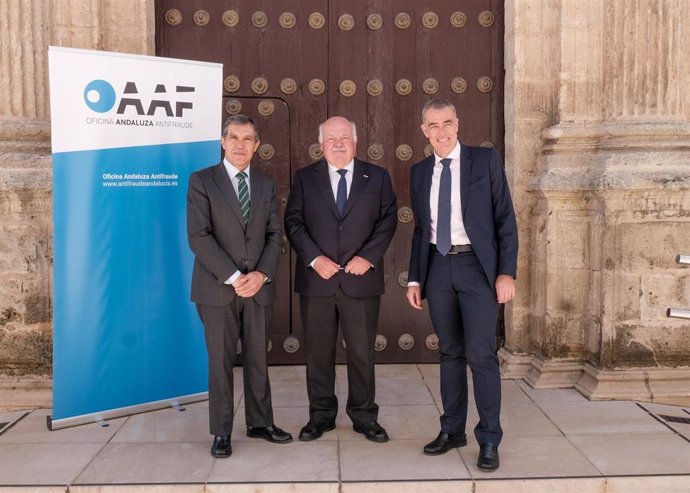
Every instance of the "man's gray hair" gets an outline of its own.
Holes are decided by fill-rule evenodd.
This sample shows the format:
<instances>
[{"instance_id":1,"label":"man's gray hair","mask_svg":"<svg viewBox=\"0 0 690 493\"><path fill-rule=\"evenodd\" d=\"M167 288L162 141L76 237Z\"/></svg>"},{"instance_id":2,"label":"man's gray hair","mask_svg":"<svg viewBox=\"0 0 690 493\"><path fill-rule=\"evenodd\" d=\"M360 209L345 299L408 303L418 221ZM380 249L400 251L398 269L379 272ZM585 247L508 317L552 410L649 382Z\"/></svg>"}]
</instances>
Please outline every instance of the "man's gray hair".
<instances>
[{"instance_id":1,"label":"man's gray hair","mask_svg":"<svg viewBox=\"0 0 690 493\"><path fill-rule=\"evenodd\" d=\"M228 128L231 124L240 125L251 125L254 130L254 137L257 142L260 140L259 135L258 129L255 123L249 116L242 114L237 114L229 117L224 121L222 128L222 137L225 138L228 132Z\"/></svg>"},{"instance_id":2,"label":"man's gray hair","mask_svg":"<svg viewBox=\"0 0 690 493\"><path fill-rule=\"evenodd\" d=\"M319 144L323 144L323 126L325 122L319 125L318 130L318 142ZM353 141L357 143L357 131L356 126L354 122L350 120L348 120L352 127Z\"/></svg>"},{"instance_id":3,"label":"man's gray hair","mask_svg":"<svg viewBox=\"0 0 690 493\"><path fill-rule=\"evenodd\" d=\"M423 106L421 114L423 123L426 112L430 109L441 109L449 107L452 108L455 117L457 118L457 111L455 107L449 100L442 98L438 98L427 101Z\"/></svg>"}]
</instances>

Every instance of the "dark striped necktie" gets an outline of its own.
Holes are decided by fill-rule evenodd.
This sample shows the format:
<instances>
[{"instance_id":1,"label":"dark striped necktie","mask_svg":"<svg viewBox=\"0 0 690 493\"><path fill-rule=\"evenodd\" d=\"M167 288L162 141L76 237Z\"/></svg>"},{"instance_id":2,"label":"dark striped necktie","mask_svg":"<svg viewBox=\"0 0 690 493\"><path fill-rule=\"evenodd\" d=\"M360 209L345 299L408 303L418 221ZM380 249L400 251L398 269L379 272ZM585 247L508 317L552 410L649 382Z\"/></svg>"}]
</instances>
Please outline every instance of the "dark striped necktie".
<instances>
[{"instance_id":1,"label":"dark striped necktie","mask_svg":"<svg viewBox=\"0 0 690 493\"><path fill-rule=\"evenodd\" d=\"M238 179L238 196L245 225L248 221L250 212L250 199L248 186L246 180L247 174L241 171L236 175Z\"/></svg>"}]
</instances>

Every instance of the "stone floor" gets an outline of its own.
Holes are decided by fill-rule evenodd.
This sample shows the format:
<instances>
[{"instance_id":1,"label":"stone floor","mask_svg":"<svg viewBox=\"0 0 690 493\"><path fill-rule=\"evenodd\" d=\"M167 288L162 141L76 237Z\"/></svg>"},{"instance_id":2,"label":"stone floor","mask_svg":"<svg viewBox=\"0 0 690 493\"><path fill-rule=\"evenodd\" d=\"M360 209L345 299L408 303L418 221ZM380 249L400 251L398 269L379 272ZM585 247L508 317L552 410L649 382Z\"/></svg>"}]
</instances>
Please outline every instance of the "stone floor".
<instances>
[{"instance_id":1,"label":"stone floor","mask_svg":"<svg viewBox=\"0 0 690 493\"><path fill-rule=\"evenodd\" d=\"M236 433L233 437L233 455L227 459L214 459L209 453L207 401L186 405L184 412L172 408L111 420L108 427L91 424L49 432L45 423L50 410L40 409L0 414L0 493L33 491L83 493L152 491L163 492L386 492L546 492L552 493L663 492L690 493L690 425L667 422L661 415L690 418L689 408L622 401L590 402L574 390L534 390L522 381L504 380L502 417L505 436L500 448L501 468L494 473L479 472L475 464L479 446L469 432L469 445L434 458L421 454L422 446L437 435L440 410L438 365L378 365L377 370L377 400L380 406L380 423L387 428L392 440L385 444L371 443L353 431L343 408L339 414L337 428L316 441L277 445L244 436L244 419L241 385L237 385ZM308 416L304 367L271 367L275 423L296 435ZM337 393L342 404L346 401L345 367L338 367ZM471 403L468 430L477 422L476 411Z\"/></svg>"}]
</instances>

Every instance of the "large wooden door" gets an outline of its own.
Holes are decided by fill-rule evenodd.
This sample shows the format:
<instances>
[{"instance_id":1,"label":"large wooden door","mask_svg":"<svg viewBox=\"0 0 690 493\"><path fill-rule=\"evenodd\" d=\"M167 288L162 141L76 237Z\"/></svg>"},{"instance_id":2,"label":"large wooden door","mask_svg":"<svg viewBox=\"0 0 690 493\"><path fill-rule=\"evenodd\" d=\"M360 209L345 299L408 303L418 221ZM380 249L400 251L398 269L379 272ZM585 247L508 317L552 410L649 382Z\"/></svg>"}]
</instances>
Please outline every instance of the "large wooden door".
<instances>
[{"instance_id":1,"label":"large wooden door","mask_svg":"<svg viewBox=\"0 0 690 493\"><path fill-rule=\"evenodd\" d=\"M437 345L426 310L420 313L408 307L404 296L412 223L408 192L409 168L431 152L419 128L421 105L432 97L447 97L458 107L461 141L467 144L503 147L503 3L498 0L373 0L156 0L156 51L161 56L220 62L224 65L224 117L241 111L256 119L263 142L255 162L277 180L282 215L294 171L321 158L317 140L318 125L330 116L341 115L354 120L358 128L358 157L389 169L398 199L398 229L385 261L386 291L382 301L376 349L378 362L417 362L438 360ZM271 338L271 363L303 363L302 338L297 297L290 292L294 258L288 246L279 266L277 300Z\"/></svg>"}]
</instances>

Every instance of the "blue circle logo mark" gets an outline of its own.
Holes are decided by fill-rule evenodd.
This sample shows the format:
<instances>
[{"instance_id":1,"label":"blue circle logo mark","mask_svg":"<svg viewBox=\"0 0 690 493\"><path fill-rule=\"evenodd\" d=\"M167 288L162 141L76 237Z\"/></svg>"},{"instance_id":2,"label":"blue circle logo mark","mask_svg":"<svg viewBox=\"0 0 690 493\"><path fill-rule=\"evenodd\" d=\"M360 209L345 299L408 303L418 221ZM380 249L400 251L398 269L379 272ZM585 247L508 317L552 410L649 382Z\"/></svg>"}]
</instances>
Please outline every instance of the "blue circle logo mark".
<instances>
[{"instance_id":1,"label":"blue circle logo mark","mask_svg":"<svg viewBox=\"0 0 690 493\"><path fill-rule=\"evenodd\" d=\"M111 84L104 80L93 80L84 88L84 100L88 107L92 110L99 113L104 113L108 111L114 106L116 98L116 94Z\"/></svg>"}]
</instances>

